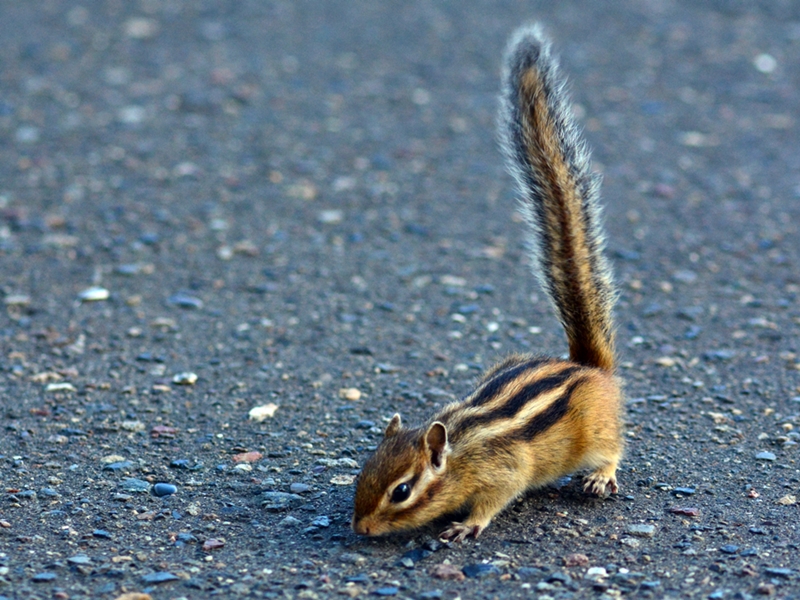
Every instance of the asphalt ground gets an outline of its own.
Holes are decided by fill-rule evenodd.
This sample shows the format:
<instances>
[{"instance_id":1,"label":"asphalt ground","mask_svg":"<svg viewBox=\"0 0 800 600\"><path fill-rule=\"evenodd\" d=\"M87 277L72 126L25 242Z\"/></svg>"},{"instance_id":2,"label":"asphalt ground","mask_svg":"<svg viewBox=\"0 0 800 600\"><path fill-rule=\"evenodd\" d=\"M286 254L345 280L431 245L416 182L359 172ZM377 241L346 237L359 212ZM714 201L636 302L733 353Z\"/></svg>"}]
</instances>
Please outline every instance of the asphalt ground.
<instances>
[{"instance_id":1,"label":"asphalt ground","mask_svg":"<svg viewBox=\"0 0 800 600\"><path fill-rule=\"evenodd\" d=\"M800 4L791 1L447 2L105 0L20 2L0 1L0 270L4 306L0 320L0 480L0 598L111 598L137 591L155 598L382 596L404 598L731 598L800 596L798 533L800 382L798 87L800 83ZM583 496L579 476L528 495L497 517L480 538L457 547L435 543L436 529L382 539L358 539L349 529L354 477L395 410L409 423L422 422L437 406L466 394L481 371L509 352L564 353L564 337L530 274L511 181L504 170L494 131L501 54L509 33L533 18L544 22L559 51L603 184L608 244L621 294L617 312L622 367L627 393L627 455L619 473L620 495L602 501ZM251 408L271 405L272 416L250 420Z\"/></svg>"}]
</instances>

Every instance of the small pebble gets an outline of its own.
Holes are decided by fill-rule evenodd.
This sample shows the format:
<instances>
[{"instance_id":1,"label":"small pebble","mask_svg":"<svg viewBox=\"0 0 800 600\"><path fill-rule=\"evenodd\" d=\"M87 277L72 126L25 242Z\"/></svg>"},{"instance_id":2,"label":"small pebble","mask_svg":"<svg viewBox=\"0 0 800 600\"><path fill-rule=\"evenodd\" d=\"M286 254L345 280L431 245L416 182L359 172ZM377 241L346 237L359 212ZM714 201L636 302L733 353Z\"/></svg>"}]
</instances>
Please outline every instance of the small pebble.
<instances>
[{"instance_id":1,"label":"small pebble","mask_svg":"<svg viewBox=\"0 0 800 600\"><path fill-rule=\"evenodd\" d=\"M77 555L67 558L67 562L73 565L88 565L92 562L90 558L86 555Z\"/></svg>"},{"instance_id":2,"label":"small pebble","mask_svg":"<svg viewBox=\"0 0 800 600\"><path fill-rule=\"evenodd\" d=\"M248 415L250 420L257 422L261 422L269 418L273 417L279 406L273 403L268 403L268 404L255 407L250 410Z\"/></svg>"},{"instance_id":3,"label":"small pebble","mask_svg":"<svg viewBox=\"0 0 800 600\"><path fill-rule=\"evenodd\" d=\"M390 586L378 588L373 591L374 595L386 597L388 596L392 596L396 595L399 591L398 587Z\"/></svg>"},{"instance_id":4,"label":"small pebble","mask_svg":"<svg viewBox=\"0 0 800 600\"><path fill-rule=\"evenodd\" d=\"M91 287L84 290L79 293L78 297L80 301L85 302L102 301L107 300L110 296L110 292L106 288L98 287Z\"/></svg>"},{"instance_id":5,"label":"small pebble","mask_svg":"<svg viewBox=\"0 0 800 600\"><path fill-rule=\"evenodd\" d=\"M605 579L608 575L607 570L602 567L590 567L586 572L584 576L585 579L596 580Z\"/></svg>"},{"instance_id":6,"label":"small pebble","mask_svg":"<svg viewBox=\"0 0 800 600\"><path fill-rule=\"evenodd\" d=\"M444 580L449 580L462 581L465 579L465 575L462 570L450 564L442 563L441 564L435 565L431 571L431 576Z\"/></svg>"},{"instance_id":7,"label":"small pebble","mask_svg":"<svg viewBox=\"0 0 800 600\"><path fill-rule=\"evenodd\" d=\"M794 573L793 569L787 568L781 568L769 567L764 569L764 572L766 575L775 576L788 579L792 577Z\"/></svg>"},{"instance_id":8,"label":"small pebble","mask_svg":"<svg viewBox=\"0 0 800 600\"><path fill-rule=\"evenodd\" d=\"M34 575L31 580L35 582L49 582L55 580L57 577L56 573L50 572L41 572Z\"/></svg>"},{"instance_id":9,"label":"small pebble","mask_svg":"<svg viewBox=\"0 0 800 600\"><path fill-rule=\"evenodd\" d=\"M141 579L144 583L151 584L158 584L176 580L180 578L177 576L169 572L164 571L162 572L155 572L142 576Z\"/></svg>"},{"instance_id":10,"label":"small pebble","mask_svg":"<svg viewBox=\"0 0 800 600\"><path fill-rule=\"evenodd\" d=\"M755 454L754 458L757 460L766 461L775 461L777 456L773 453L768 451L762 451Z\"/></svg>"},{"instance_id":11,"label":"small pebble","mask_svg":"<svg viewBox=\"0 0 800 600\"><path fill-rule=\"evenodd\" d=\"M5 297L4 301L5 305L10 306L28 306L31 302L30 296L22 294L10 294Z\"/></svg>"},{"instance_id":12,"label":"small pebble","mask_svg":"<svg viewBox=\"0 0 800 600\"><path fill-rule=\"evenodd\" d=\"M176 307L188 309L201 309L203 306L203 302L198 298L184 294L179 293L169 297L167 301L168 304Z\"/></svg>"},{"instance_id":13,"label":"small pebble","mask_svg":"<svg viewBox=\"0 0 800 600\"><path fill-rule=\"evenodd\" d=\"M320 211L317 216L319 222L325 224L336 224L340 223L344 219L344 215L343 211L335 209L329 209Z\"/></svg>"},{"instance_id":14,"label":"small pebble","mask_svg":"<svg viewBox=\"0 0 800 600\"><path fill-rule=\"evenodd\" d=\"M761 582L756 586L755 592L760 595L767 596L771 596L775 594L776 586L770 583Z\"/></svg>"},{"instance_id":15,"label":"small pebble","mask_svg":"<svg viewBox=\"0 0 800 600\"><path fill-rule=\"evenodd\" d=\"M361 391L356 388L343 388L339 390L339 397L345 399L349 401L358 401L361 397Z\"/></svg>"},{"instance_id":16,"label":"small pebble","mask_svg":"<svg viewBox=\"0 0 800 600\"><path fill-rule=\"evenodd\" d=\"M339 555L339 560L344 563L351 564L362 564L366 562L366 559L363 555L353 552L354 553L346 552ZM346 581L357 581L354 579L350 579L350 578ZM370 580L367 578L362 582L367 582Z\"/></svg>"},{"instance_id":17,"label":"small pebble","mask_svg":"<svg viewBox=\"0 0 800 600\"><path fill-rule=\"evenodd\" d=\"M287 510L304 502L303 498L297 494L281 492L264 492L262 495L262 507L269 512L281 512Z\"/></svg>"},{"instance_id":18,"label":"small pebble","mask_svg":"<svg viewBox=\"0 0 800 600\"><path fill-rule=\"evenodd\" d=\"M703 353L703 357L708 361L725 361L730 360L736 356L736 352L732 350L721 349L717 350L708 351Z\"/></svg>"},{"instance_id":19,"label":"small pebble","mask_svg":"<svg viewBox=\"0 0 800 600\"><path fill-rule=\"evenodd\" d=\"M202 547L203 551L209 551L222 548L225 546L225 541L221 539L215 538L210 538L204 542Z\"/></svg>"},{"instance_id":20,"label":"small pebble","mask_svg":"<svg viewBox=\"0 0 800 600\"><path fill-rule=\"evenodd\" d=\"M152 494L158 497L163 497L171 495L177 493L177 487L174 485L166 483L156 483L152 488Z\"/></svg>"},{"instance_id":21,"label":"small pebble","mask_svg":"<svg viewBox=\"0 0 800 600\"><path fill-rule=\"evenodd\" d=\"M740 548L736 545L729 544L723 546L719 548L720 552L727 554L736 554Z\"/></svg>"},{"instance_id":22,"label":"small pebble","mask_svg":"<svg viewBox=\"0 0 800 600\"><path fill-rule=\"evenodd\" d=\"M656 580L652 580L648 581L642 581L640 585L642 588L651 590L660 587L660 581Z\"/></svg>"},{"instance_id":23,"label":"small pebble","mask_svg":"<svg viewBox=\"0 0 800 600\"><path fill-rule=\"evenodd\" d=\"M197 374L190 372L182 372L173 376L172 382L177 385L194 385L198 378Z\"/></svg>"},{"instance_id":24,"label":"small pebble","mask_svg":"<svg viewBox=\"0 0 800 600\"><path fill-rule=\"evenodd\" d=\"M323 465L329 467L341 467L353 469L358 468L358 463L354 459L347 457L342 457L337 459L323 458L316 459L317 464Z\"/></svg>"},{"instance_id":25,"label":"small pebble","mask_svg":"<svg viewBox=\"0 0 800 600\"><path fill-rule=\"evenodd\" d=\"M478 563L478 564L467 565L462 568L462 571L467 578L482 578L494 574L498 575L501 573L499 569L493 565L489 564Z\"/></svg>"},{"instance_id":26,"label":"small pebble","mask_svg":"<svg viewBox=\"0 0 800 600\"><path fill-rule=\"evenodd\" d=\"M292 483L290 486L290 492L294 494L300 494L308 492L311 490L311 486L303 483Z\"/></svg>"},{"instance_id":27,"label":"small pebble","mask_svg":"<svg viewBox=\"0 0 800 600\"><path fill-rule=\"evenodd\" d=\"M671 492L674 495L680 495L687 496L694 495L696 491L695 488L687 487L680 487L672 489Z\"/></svg>"},{"instance_id":28,"label":"small pebble","mask_svg":"<svg viewBox=\"0 0 800 600\"><path fill-rule=\"evenodd\" d=\"M333 485L342 486L348 486L354 484L356 477L355 475L338 475L331 478L329 482Z\"/></svg>"},{"instance_id":29,"label":"small pebble","mask_svg":"<svg viewBox=\"0 0 800 600\"><path fill-rule=\"evenodd\" d=\"M631 524L626 527L627 534L639 537L653 537L655 533L655 526L646 524Z\"/></svg>"},{"instance_id":30,"label":"small pebble","mask_svg":"<svg viewBox=\"0 0 800 600\"><path fill-rule=\"evenodd\" d=\"M668 509L669 513L675 514L694 517L699 516L700 512L699 508L691 507L673 507Z\"/></svg>"},{"instance_id":31,"label":"small pebble","mask_svg":"<svg viewBox=\"0 0 800 600\"><path fill-rule=\"evenodd\" d=\"M65 382L58 382L56 383L50 383L46 386L45 391L48 392L73 392L77 390L71 383Z\"/></svg>"},{"instance_id":32,"label":"small pebble","mask_svg":"<svg viewBox=\"0 0 800 600\"><path fill-rule=\"evenodd\" d=\"M323 528L327 528L331 525L330 517L323 515L316 518L312 521L312 526Z\"/></svg>"},{"instance_id":33,"label":"small pebble","mask_svg":"<svg viewBox=\"0 0 800 600\"><path fill-rule=\"evenodd\" d=\"M431 550L420 547L411 550L402 555L401 561L410 561L412 566L416 563L426 558L432 554ZM402 563L406 566L406 563Z\"/></svg>"},{"instance_id":34,"label":"small pebble","mask_svg":"<svg viewBox=\"0 0 800 600\"><path fill-rule=\"evenodd\" d=\"M756 56L753 62L756 69L760 72L765 74L769 74L775 71L778 64L776 59L771 54L763 53Z\"/></svg>"},{"instance_id":35,"label":"small pebble","mask_svg":"<svg viewBox=\"0 0 800 600\"><path fill-rule=\"evenodd\" d=\"M142 271L142 266L136 263L132 263L126 264L119 265L114 269L117 274L128 276L132 276L136 275Z\"/></svg>"},{"instance_id":36,"label":"small pebble","mask_svg":"<svg viewBox=\"0 0 800 600\"><path fill-rule=\"evenodd\" d=\"M124 490L128 492L139 493L145 493L149 491L151 487L149 482L140 479L132 478L126 478L120 483L120 487Z\"/></svg>"},{"instance_id":37,"label":"small pebble","mask_svg":"<svg viewBox=\"0 0 800 600\"><path fill-rule=\"evenodd\" d=\"M124 471L132 469L134 467L134 463L131 461L119 461L104 465L103 470L114 471Z\"/></svg>"},{"instance_id":38,"label":"small pebble","mask_svg":"<svg viewBox=\"0 0 800 600\"><path fill-rule=\"evenodd\" d=\"M92 532L92 536L96 538L108 539L112 539L112 536L108 531L100 529L96 529Z\"/></svg>"},{"instance_id":39,"label":"small pebble","mask_svg":"<svg viewBox=\"0 0 800 600\"><path fill-rule=\"evenodd\" d=\"M38 128L33 126L25 125L17 129L15 136L16 141L22 143L34 143L38 141L40 137L40 132Z\"/></svg>"},{"instance_id":40,"label":"small pebble","mask_svg":"<svg viewBox=\"0 0 800 600\"><path fill-rule=\"evenodd\" d=\"M244 463L249 464L257 462L263 458L263 453L256 451L250 451L237 454L232 457L233 463Z\"/></svg>"},{"instance_id":41,"label":"small pebble","mask_svg":"<svg viewBox=\"0 0 800 600\"><path fill-rule=\"evenodd\" d=\"M529 581L539 579L544 575L544 571L542 569L535 567L521 567L517 570L517 574L522 581Z\"/></svg>"},{"instance_id":42,"label":"small pebble","mask_svg":"<svg viewBox=\"0 0 800 600\"><path fill-rule=\"evenodd\" d=\"M302 522L298 519L292 516L287 516L279 522L279 525L286 528L299 526Z\"/></svg>"},{"instance_id":43,"label":"small pebble","mask_svg":"<svg viewBox=\"0 0 800 600\"><path fill-rule=\"evenodd\" d=\"M563 557L564 566L569 567L581 566L585 566L589 564L589 559L586 555L578 553L573 553Z\"/></svg>"}]
</instances>

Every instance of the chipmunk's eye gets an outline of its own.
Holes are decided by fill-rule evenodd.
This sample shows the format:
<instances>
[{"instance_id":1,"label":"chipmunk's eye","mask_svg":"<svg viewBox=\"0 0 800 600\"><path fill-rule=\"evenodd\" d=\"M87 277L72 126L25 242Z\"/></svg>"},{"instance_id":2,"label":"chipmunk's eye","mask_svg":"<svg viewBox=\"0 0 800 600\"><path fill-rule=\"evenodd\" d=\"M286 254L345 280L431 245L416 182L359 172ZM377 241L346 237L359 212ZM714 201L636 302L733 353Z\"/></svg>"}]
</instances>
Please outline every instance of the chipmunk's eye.
<instances>
[{"instance_id":1,"label":"chipmunk's eye","mask_svg":"<svg viewBox=\"0 0 800 600\"><path fill-rule=\"evenodd\" d=\"M411 491L411 486L407 483L402 483L396 487L392 493L391 500L392 503L400 503L408 499L410 495Z\"/></svg>"}]
</instances>

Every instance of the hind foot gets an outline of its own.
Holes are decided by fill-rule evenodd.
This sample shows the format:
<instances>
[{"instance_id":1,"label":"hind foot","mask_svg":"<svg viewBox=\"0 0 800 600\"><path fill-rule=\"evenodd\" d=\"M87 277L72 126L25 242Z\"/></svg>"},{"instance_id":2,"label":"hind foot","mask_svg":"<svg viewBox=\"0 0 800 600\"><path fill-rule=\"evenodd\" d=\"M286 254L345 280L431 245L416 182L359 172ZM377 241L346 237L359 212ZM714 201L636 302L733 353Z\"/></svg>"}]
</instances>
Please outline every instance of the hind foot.
<instances>
[{"instance_id":1,"label":"hind foot","mask_svg":"<svg viewBox=\"0 0 800 600\"><path fill-rule=\"evenodd\" d=\"M616 479L616 464L599 468L584 479L584 492L592 494L601 497L606 497L611 494L618 492L618 487Z\"/></svg>"}]
</instances>

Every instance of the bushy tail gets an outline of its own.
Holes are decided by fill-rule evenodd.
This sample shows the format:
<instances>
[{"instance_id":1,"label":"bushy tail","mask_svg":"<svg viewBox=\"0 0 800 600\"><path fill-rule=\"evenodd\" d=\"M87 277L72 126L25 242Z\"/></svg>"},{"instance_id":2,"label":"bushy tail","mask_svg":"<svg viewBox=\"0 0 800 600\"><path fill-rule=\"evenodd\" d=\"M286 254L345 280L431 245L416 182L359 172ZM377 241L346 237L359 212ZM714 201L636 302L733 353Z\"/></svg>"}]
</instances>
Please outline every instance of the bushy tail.
<instances>
[{"instance_id":1,"label":"bushy tail","mask_svg":"<svg viewBox=\"0 0 800 600\"><path fill-rule=\"evenodd\" d=\"M518 183L523 211L532 231L529 245L538 279L554 306L568 337L571 361L612 371L615 366L614 333L612 311L616 299L610 267L603 254L604 242L598 203L600 176L590 171L589 152L572 115L563 77L540 26L536 25L520 29L512 38L506 54L501 119L501 135L511 171Z\"/></svg>"}]
</instances>

